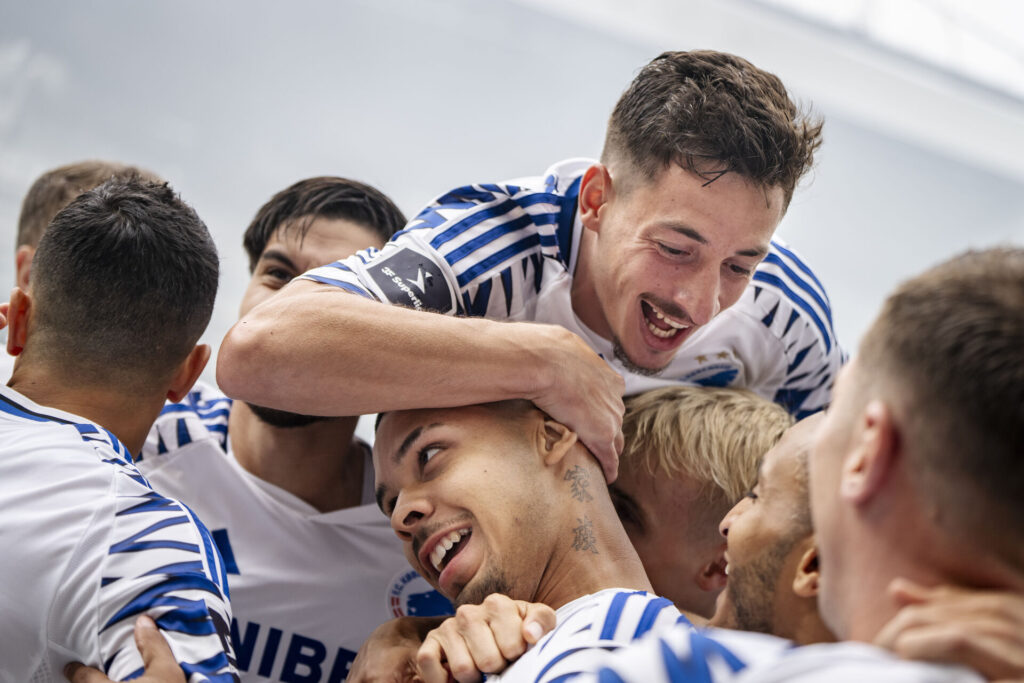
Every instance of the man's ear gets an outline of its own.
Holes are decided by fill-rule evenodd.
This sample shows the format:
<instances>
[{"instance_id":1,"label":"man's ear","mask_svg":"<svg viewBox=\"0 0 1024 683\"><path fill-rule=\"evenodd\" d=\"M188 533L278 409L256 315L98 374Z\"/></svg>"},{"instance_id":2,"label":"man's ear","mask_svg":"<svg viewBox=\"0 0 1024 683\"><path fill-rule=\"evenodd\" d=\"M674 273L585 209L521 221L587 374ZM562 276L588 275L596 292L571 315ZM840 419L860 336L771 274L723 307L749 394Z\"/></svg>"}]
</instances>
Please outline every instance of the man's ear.
<instances>
[{"instance_id":1,"label":"man's ear","mask_svg":"<svg viewBox=\"0 0 1024 683\"><path fill-rule=\"evenodd\" d=\"M723 556L719 556L717 559L702 566L698 571L696 578L696 583L703 591L712 592L718 591L722 589L726 586L728 577L725 572L726 562Z\"/></svg>"},{"instance_id":2,"label":"man's ear","mask_svg":"<svg viewBox=\"0 0 1024 683\"><path fill-rule=\"evenodd\" d=\"M820 575L817 548L811 536L809 546L802 555L797 565L796 572L793 580L792 589L797 596L804 598L815 598L818 593Z\"/></svg>"},{"instance_id":3,"label":"man's ear","mask_svg":"<svg viewBox=\"0 0 1024 683\"><path fill-rule=\"evenodd\" d=\"M206 365L211 355L211 347L207 344L197 344L179 367L172 378L170 386L166 394L167 399L173 402L181 401L187 394L199 377Z\"/></svg>"},{"instance_id":4,"label":"man's ear","mask_svg":"<svg viewBox=\"0 0 1024 683\"><path fill-rule=\"evenodd\" d=\"M582 177L579 194L579 213L581 221L584 227L595 232L599 232L603 209L611 197L613 192L611 176L607 168L601 164L594 164L588 168Z\"/></svg>"},{"instance_id":5,"label":"man's ear","mask_svg":"<svg viewBox=\"0 0 1024 683\"><path fill-rule=\"evenodd\" d=\"M550 466L559 464L577 441L577 434L566 426L553 420L544 419L541 448L544 464Z\"/></svg>"},{"instance_id":6,"label":"man's ear","mask_svg":"<svg viewBox=\"0 0 1024 683\"><path fill-rule=\"evenodd\" d=\"M16 285L26 291L28 290L30 277L31 266L34 256L35 248L28 245L20 245L16 252Z\"/></svg>"},{"instance_id":7,"label":"man's ear","mask_svg":"<svg viewBox=\"0 0 1024 683\"><path fill-rule=\"evenodd\" d=\"M29 314L32 304L31 296L19 287L15 287L12 291L7 316L8 335L7 340L7 352L13 356L17 356L23 351L26 344Z\"/></svg>"},{"instance_id":8,"label":"man's ear","mask_svg":"<svg viewBox=\"0 0 1024 683\"><path fill-rule=\"evenodd\" d=\"M840 486L840 495L856 505L867 503L880 489L890 474L896 461L899 437L891 408L880 400L871 400L864 408L860 418L860 432L853 437L853 449L845 458L842 467Z\"/></svg>"}]
</instances>

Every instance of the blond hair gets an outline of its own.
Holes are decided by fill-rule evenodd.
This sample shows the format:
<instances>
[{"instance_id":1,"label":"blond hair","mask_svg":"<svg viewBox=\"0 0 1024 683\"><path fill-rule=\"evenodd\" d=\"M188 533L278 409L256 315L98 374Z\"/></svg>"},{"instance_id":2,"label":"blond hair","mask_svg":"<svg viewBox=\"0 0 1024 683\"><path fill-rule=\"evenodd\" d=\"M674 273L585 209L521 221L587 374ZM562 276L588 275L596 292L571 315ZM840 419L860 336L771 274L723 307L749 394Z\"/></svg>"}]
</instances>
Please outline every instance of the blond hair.
<instances>
[{"instance_id":1,"label":"blond hair","mask_svg":"<svg viewBox=\"0 0 1024 683\"><path fill-rule=\"evenodd\" d=\"M625 444L620 463L623 468L643 468L652 476L661 473L673 478L683 474L702 484L710 499L724 498L733 504L755 485L760 457L777 442L794 421L786 410L746 389L676 386L653 390L627 399L623 427Z\"/></svg>"}]
</instances>

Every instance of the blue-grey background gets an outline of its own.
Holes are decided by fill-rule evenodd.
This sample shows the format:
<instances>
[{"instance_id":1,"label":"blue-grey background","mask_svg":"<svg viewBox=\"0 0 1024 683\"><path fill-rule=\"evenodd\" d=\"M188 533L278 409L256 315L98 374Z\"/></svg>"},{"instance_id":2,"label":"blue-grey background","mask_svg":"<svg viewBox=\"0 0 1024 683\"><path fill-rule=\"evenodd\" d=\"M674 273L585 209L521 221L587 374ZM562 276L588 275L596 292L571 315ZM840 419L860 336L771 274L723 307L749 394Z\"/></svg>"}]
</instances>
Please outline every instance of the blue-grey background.
<instances>
[{"instance_id":1,"label":"blue-grey background","mask_svg":"<svg viewBox=\"0 0 1024 683\"><path fill-rule=\"evenodd\" d=\"M0 285L12 286L15 225L22 195L39 172L84 157L114 159L145 166L170 180L207 222L222 253L223 269L219 302L205 340L216 346L234 319L247 274L240 236L256 209L275 192L302 177L331 173L360 179L384 189L409 215L434 195L455 185L537 174L558 158L598 155L610 108L639 67L662 50L710 47L735 52L778 74L798 98L826 118L825 142L816 168L799 189L779 233L812 263L831 294L839 338L852 351L886 292L899 280L966 247L1024 241L1024 109L1021 97L848 32L755 0L586 0L341 0L334 2L247 0L151 2L96 0L86 3L0 0Z\"/></svg>"}]
</instances>

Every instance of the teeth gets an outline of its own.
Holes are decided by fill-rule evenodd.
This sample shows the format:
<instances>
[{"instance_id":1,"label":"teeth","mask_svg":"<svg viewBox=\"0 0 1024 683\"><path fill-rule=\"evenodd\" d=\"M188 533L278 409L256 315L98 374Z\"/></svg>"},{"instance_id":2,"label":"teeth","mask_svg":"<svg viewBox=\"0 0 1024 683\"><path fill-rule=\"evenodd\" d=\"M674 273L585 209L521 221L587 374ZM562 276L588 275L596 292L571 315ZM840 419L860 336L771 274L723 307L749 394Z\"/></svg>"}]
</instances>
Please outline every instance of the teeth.
<instances>
[{"instance_id":1,"label":"teeth","mask_svg":"<svg viewBox=\"0 0 1024 683\"><path fill-rule=\"evenodd\" d=\"M650 331L656 336L660 338L668 338L673 336L677 333L677 329L662 330L647 320L647 325Z\"/></svg>"},{"instance_id":2,"label":"teeth","mask_svg":"<svg viewBox=\"0 0 1024 683\"><path fill-rule=\"evenodd\" d=\"M448 551L465 536L471 531L467 528L461 530L453 531L441 538L432 551L429 558L436 571L441 571L441 564Z\"/></svg>"},{"instance_id":3,"label":"teeth","mask_svg":"<svg viewBox=\"0 0 1024 683\"><path fill-rule=\"evenodd\" d=\"M667 338L672 336L676 331L690 327L689 324L677 321L672 318L667 316L649 302L647 302L657 319L664 322L669 325L672 329L666 330L662 330L656 326L649 322L647 323L653 334L661 338Z\"/></svg>"}]
</instances>

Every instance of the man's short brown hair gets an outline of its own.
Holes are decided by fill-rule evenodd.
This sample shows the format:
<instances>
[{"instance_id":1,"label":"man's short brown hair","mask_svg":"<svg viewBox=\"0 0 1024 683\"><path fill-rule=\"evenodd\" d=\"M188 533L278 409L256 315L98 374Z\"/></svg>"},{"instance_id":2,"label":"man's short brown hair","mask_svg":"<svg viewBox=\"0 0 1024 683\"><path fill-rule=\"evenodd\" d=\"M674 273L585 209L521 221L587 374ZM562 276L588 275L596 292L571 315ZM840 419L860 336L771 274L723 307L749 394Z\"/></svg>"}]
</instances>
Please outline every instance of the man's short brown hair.
<instances>
[{"instance_id":1,"label":"man's short brown hair","mask_svg":"<svg viewBox=\"0 0 1024 683\"><path fill-rule=\"evenodd\" d=\"M983 534L985 544L1003 548L1024 563L1020 544L1024 534L1019 522L1024 518L1024 248L997 248L964 253L904 283L890 296L862 342L857 360L859 385L888 387L905 419L905 445L921 489L942 512L943 521L976 540Z\"/></svg>"},{"instance_id":2,"label":"man's short brown hair","mask_svg":"<svg viewBox=\"0 0 1024 683\"><path fill-rule=\"evenodd\" d=\"M800 177L812 166L814 153L821 143L822 122L801 113L778 78L739 57L716 51L664 52L644 67L618 101L609 122L602 159L606 165L620 160L647 181L654 178L673 163L712 182L726 172L734 172L762 186L783 188L787 206Z\"/></svg>"},{"instance_id":3,"label":"man's short brown hair","mask_svg":"<svg viewBox=\"0 0 1024 683\"><path fill-rule=\"evenodd\" d=\"M59 211L81 194L94 188L113 178L121 180L137 178L157 183L164 181L149 171L133 166L120 163L100 160L88 160L62 166L45 172L32 185L23 200L18 225L17 246L27 245L36 248L46 228Z\"/></svg>"}]
</instances>

